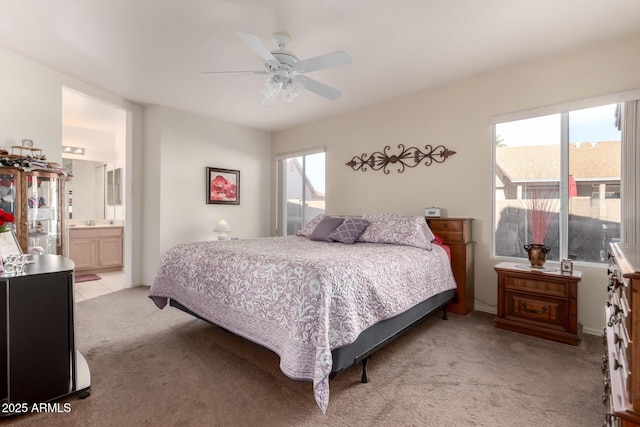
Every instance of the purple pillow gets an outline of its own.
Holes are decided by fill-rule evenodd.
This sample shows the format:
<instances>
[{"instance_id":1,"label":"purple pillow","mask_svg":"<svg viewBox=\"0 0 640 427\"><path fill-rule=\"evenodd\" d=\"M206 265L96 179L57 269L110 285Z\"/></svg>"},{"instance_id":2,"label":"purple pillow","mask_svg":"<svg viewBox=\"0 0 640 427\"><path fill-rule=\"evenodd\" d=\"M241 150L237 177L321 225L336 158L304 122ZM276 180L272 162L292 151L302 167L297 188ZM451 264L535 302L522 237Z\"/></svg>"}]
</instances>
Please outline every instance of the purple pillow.
<instances>
[{"instance_id":1,"label":"purple pillow","mask_svg":"<svg viewBox=\"0 0 640 427\"><path fill-rule=\"evenodd\" d=\"M310 236L310 240L331 242L333 240L328 237L334 230L344 222L344 218L337 217L325 216L319 223L316 227L313 232Z\"/></svg>"},{"instance_id":2,"label":"purple pillow","mask_svg":"<svg viewBox=\"0 0 640 427\"><path fill-rule=\"evenodd\" d=\"M432 249L431 243L434 238L433 234L427 225L424 216L399 215L393 214L367 214L362 217L370 222L370 224L358 239L359 242L392 244L412 246L429 250Z\"/></svg>"},{"instance_id":3,"label":"purple pillow","mask_svg":"<svg viewBox=\"0 0 640 427\"><path fill-rule=\"evenodd\" d=\"M308 222L303 228L303 229L297 231L295 235L305 237L310 237L312 233L320 222L326 215L322 214L320 214L315 217Z\"/></svg>"},{"instance_id":4,"label":"purple pillow","mask_svg":"<svg viewBox=\"0 0 640 427\"><path fill-rule=\"evenodd\" d=\"M353 244L368 226L369 222L362 218L347 217L342 224L341 224L329 234L329 238L334 241L340 242L346 244Z\"/></svg>"}]
</instances>

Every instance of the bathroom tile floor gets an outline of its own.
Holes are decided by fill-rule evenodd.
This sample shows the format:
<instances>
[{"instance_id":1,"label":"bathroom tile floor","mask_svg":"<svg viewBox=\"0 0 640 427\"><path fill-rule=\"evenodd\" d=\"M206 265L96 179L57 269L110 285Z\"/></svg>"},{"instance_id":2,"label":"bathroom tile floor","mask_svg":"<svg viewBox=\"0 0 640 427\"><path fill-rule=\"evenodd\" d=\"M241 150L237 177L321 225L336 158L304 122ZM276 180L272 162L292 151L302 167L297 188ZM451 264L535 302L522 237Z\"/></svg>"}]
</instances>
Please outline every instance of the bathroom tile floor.
<instances>
[{"instance_id":1,"label":"bathroom tile floor","mask_svg":"<svg viewBox=\"0 0 640 427\"><path fill-rule=\"evenodd\" d=\"M114 272L97 273L102 278L98 280L76 283L74 284L75 296L75 302L79 302L113 292L120 290L124 288L124 271L116 271Z\"/></svg>"}]
</instances>

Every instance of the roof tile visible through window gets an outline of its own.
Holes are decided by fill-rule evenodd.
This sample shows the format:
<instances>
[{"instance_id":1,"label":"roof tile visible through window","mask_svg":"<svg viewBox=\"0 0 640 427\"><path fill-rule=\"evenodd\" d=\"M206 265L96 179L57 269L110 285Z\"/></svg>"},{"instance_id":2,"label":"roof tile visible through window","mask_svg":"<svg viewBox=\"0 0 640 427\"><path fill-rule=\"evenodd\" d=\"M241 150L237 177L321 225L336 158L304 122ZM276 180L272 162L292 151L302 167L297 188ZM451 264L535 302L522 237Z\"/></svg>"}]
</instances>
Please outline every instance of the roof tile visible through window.
<instances>
[{"instance_id":1,"label":"roof tile visible through window","mask_svg":"<svg viewBox=\"0 0 640 427\"><path fill-rule=\"evenodd\" d=\"M496 162L512 182L545 179L558 179L560 167L560 150L558 145L540 145L534 146L496 147ZM592 143L569 144L570 174L579 179L619 178L621 173L620 169L621 141L609 141ZM603 161L607 159L616 159L612 162Z\"/></svg>"}]
</instances>

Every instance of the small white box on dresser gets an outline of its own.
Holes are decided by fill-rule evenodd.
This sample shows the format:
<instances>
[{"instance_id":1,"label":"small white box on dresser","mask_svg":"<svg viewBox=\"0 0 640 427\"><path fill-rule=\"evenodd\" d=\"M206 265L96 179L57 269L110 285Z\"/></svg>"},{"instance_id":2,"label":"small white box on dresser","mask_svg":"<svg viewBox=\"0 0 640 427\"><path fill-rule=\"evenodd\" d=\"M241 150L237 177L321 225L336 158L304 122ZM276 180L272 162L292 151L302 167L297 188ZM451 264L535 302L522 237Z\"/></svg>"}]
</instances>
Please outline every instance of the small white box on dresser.
<instances>
[{"instance_id":1,"label":"small white box on dresser","mask_svg":"<svg viewBox=\"0 0 640 427\"><path fill-rule=\"evenodd\" d=\"M425 208L425 217L436 218L442 217L441 216L441 209L437 207L432 207L428 208Z\"/></svg>"}]
</instances>

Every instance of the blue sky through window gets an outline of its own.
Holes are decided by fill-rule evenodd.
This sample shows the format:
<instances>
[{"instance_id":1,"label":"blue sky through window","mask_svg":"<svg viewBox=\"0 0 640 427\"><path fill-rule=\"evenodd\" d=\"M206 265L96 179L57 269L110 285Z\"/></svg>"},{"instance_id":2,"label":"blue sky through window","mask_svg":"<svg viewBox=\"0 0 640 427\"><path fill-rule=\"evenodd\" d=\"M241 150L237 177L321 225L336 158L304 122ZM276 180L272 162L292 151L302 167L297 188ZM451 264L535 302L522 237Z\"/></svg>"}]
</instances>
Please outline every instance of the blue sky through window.
<instances>
[{"instance_id":1,"label":"blue sky through window","mask_svg":"<svg viewBox=\"0 0 640 427\"><path fill-rule=\"evenodd\" d=\"M538 145L559 144L561 135L561 114L550 115L504 123L496 124L496 134L505 146L519 146ZM616 103L604 106L572 111L569 116L569 143L620 141L620 133L615 124L615 117Z\"/></svg>"}]
</instances>

